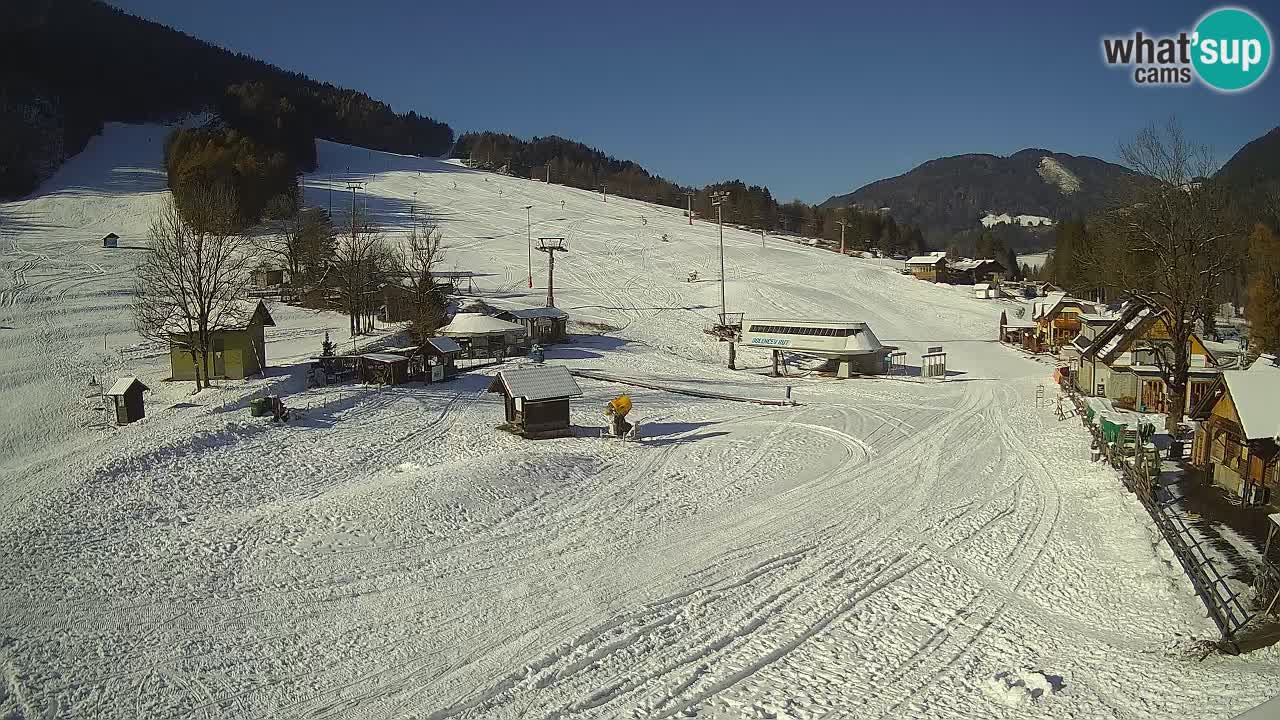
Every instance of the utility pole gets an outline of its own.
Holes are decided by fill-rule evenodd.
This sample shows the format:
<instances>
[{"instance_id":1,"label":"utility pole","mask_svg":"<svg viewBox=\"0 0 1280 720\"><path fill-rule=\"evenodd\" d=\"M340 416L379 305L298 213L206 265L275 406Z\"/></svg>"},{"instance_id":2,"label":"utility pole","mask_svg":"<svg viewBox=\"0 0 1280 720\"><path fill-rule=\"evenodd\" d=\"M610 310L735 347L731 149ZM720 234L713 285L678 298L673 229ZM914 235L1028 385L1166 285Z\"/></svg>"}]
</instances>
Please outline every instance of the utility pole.
<instances>
[{"instance_id":1,"label":"utility pole","mask_svg":"<svg viewBox=\"0 0 1280 720\"><path fill-rule=\"evenodd\" d=\"M527 211L527 244L528 248L527 252L528 256L528 288L533 289L532 276L532 271L531 254L532 250L531 231L531 211L532 205L524 206Z\"/></svg>"},{"instance_id":2,"label":"utility pole","mask_svg":"<svg viewBox=\"0 0 1280 720\"><path fill-rule=\"evenodd\" d=\"M352 334L353 352L355 348L355 336L361 329L361 316L364 311L364 291L365 275L363 265L363 253L360 253L360 265L355 269L357 277L361 278L359 286L359 295L353 299L353 308L356 312L353 320L355 328ZM352 192L351 209L351 240L353 252L356 248L357 227L356 212L356 194L363 184L355 182L348 182L348 189Z\"/></svg>"},{"instance_id":3,"label":"utility pole","mask_svg":"<svg viewBox=\"0 0 1280 720\"><path fill-rule=\"evenodd\" d=\"M356 194L359 189L362 189L362 183L348 182L348 189L352 192L351 209L351 230L353 239L356 235Z\"/></svg>"},{"instance_id":4,"label":"utility pole","mask_svg":"<svg viewBox=\"0 0 1280 720\"><path fill-rule=\"evenodd\" d=\"M840 255L846 255L845 235L845 231L848 225L848 220L842 219L838 221L841 229L841 234Z\"/></svg>"},{"instance_id":5,"label":"utility pole","mask_svg":"<svg viewBox=\"0 0 1280 720\"><path fill-rule=\"evenodd\" d=\"M685 192L686 197L687 201L687 211L688 223L691 227L693 225L692 218L692 208L691 201L694 194L693 192Z\"/></svg>"},{"instance_id":6,"label":"utility pole","mask_svg":"<svg viewBox=\"0 0 1280 720\"><path fill-rule=\"evenodd\" d=\"M729 194L726 190L711 193L711 201L717 212L717 221L719 228L719 242L721 293L721 304L720 325L722 330L727 328L728 323L725 282L722 204L728 200ZM735 358L736 350L734 342L730 338L728 365L729 369L735 369Z\"/></svg>"},{"instance_id":7,"label":"utility pole","mask_svg":"<svg viewBox=\"0 0 1280 720\"><path fill-rule=\"evenodd\" d=\"M554 258L556 252L567 252L569 249L565 242L565 238L561 237L540 237L539 242L539 251L547 253L549 262L548 271L548 282L547 307L554 307Z\"/></svg>"},{"instance_id":8,"label":"utility pole","mask_svg":"<svg viewBox=\"0 0 1280 720\"><path fill-rule=\"evenodd\" d=\"M719 191L711 193L711 201L717 212L717 221L719 228L719 253L721 284L721 323L725 322L726 309L725 290L725 273L724 256L723 233L722 204L728 199L729 193L726 191Z\"/></svg>"}]
</instances>

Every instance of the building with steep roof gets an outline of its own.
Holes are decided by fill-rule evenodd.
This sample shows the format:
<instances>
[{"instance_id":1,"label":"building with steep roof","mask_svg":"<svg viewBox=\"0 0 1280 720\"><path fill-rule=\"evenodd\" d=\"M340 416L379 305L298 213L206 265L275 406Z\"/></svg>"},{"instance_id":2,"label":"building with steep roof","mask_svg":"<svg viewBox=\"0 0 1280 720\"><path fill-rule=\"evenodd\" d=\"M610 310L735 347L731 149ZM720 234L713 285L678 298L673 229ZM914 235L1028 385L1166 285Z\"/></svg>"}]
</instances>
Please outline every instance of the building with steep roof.
<instances>
[{"instance_id":1,"label":"building with steep roof","mask_svg":"<svg viewBox=\"0 0 1280 720\"><path fill-rule=\"evenodd\" d=\"M208 378L242 379L260 372L266 367L265 328L276 324L263 301L241 301L232 304L209 320L213 329L209 338L208 367L205 372ZM166 325L170 342L171 380L191 380L195 378L195 367L191 351L195 335L187 331L185 321L175 318Z\"/></svg>"},{"instance_id":2,"label":"building with steep roof","mask_svg":"<svg viewBox=\"0 0 1280 720\"><path fill-rule=\"evenodd\" d=\"M1246 370L1225 370L1206 402L1212 402L1212 410L1197 430L1192 452L1192 463L1206 468L1215 483L1251 504L1270 504L1280 499L1273 491L1280 486L1280 437L1280 366L1274 356L1262 356Z\"/></svg>"}]
</instances>

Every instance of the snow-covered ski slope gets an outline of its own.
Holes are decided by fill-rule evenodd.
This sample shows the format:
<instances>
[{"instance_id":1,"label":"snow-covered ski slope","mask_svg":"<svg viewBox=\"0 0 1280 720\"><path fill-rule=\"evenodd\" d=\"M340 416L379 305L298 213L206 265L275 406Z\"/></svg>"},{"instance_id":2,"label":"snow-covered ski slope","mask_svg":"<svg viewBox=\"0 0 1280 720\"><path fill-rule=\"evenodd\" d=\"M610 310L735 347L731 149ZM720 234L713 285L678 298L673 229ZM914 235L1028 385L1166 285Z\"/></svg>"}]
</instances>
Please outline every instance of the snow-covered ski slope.
<instances>
[{"instance_id":1,"label":"snow-covered ski slope","mask_svg":"<svg viewBox=\"0 0 1280 720\"><path fill-rule=\"evenodd\" d=\"M360 197L386 226L403 230L413 207L441 222L452 268L475 271L478 295L492 302L542 304L546 259L535 256L535 290L527 290L526 205L533 205L533 236L567 236L573 249L557 259L557 302L575 318L618 329L549 350L548 362L743 396L780 398L789 383L800 406L774 408L639 389L632 392L645 441L630 444L589 436L529 443L494 430L502 411L482 372L430 387L305 389L293 364L316 350L326 328L343 347L342 317L274 306L278 327L267 330L271 375L187 397L187 383L167 383L164 354L131 334L128 307L135 250L103 251L97 241L110 230L137 246L164 191L159 157L164 128L111 126L32 199L1 205L0 378L4 391L0 508L0 717L392 718L1225 718L1266 698L1280 665L1272 651L1199 661L1194 640L1214 638L1213 626L1144 514L1110 471L1088 463L1085 433L1033 399L1051 368L991 342L1001 305L901 276L887 266L725 228L729 311L868 321L881 340L911 353L941 343L953 374L947 380L764 378L765 354L741 351L742 372L724 369L725 348L701 332L719 309L716 227L664 207L322 142L320 171L306 178L309 203L347 205L346 181L364 182ZM132 373L153 387L146 420L118 431L85 426L83 381ZM624 388L586 379L572 415L577 426L603 429L602 406ZM284 392L298 419L280 426L247 416L246 399L259 392Z\"/></svg>"}]
</instances>

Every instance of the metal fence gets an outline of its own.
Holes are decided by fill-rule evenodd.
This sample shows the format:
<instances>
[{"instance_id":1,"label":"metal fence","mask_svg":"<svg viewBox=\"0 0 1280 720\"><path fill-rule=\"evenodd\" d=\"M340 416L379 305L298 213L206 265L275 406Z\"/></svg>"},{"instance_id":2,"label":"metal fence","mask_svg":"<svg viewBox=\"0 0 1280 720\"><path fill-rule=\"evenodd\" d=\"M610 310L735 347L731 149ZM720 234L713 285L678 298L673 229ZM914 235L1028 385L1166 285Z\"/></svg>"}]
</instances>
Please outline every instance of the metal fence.
<instances>
[{"instance_id":1,"label":"metal fence","mask_svg":"<svg viewBox=\"0 0 1280 720\"><path fill-rule=\"evenodd\" d=\"M1135 494L1150 515L1184 570L1225 640L1232 640L1254 615L1244 604L1205 550L1200 540L1173 507L1174 499L1170 493L1156 484L1160 464L1151 466L1148 461L1150 455L1142 451L1141 441L1132 446L1121 439L1109 442L1103 435L1100 422L1095 425L1088 422L1084 401L1068 379L1063 380L1062 389L1076 407L1077 415L1094 438L1094 446L1112 466L1119 470L1126 488Z\"/></svg>"}]
</instances>

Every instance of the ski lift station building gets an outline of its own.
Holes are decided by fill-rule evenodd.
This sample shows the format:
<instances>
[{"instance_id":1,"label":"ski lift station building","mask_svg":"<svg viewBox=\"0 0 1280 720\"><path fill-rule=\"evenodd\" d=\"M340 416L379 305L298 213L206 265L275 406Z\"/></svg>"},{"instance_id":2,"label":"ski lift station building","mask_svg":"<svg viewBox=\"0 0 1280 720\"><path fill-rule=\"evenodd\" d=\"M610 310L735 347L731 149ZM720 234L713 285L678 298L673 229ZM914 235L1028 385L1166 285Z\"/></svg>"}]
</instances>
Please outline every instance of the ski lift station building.
<instances>
[{"instance_id":1,"label":"ski lift station building","mask_svg":"<svg viewBox=\"0 0 1280 720\"><path fill-rule=\"evenodd\" d=\"M880 374L885 372L889 354L897 348L881 344L866 322L840 321L818 321L786 319L745 318L742 325L743 329L741 344L746 346L788 351L835 360L837 364L837 376L843 378L856 374Z\"/></svg>"}]
</instances>

